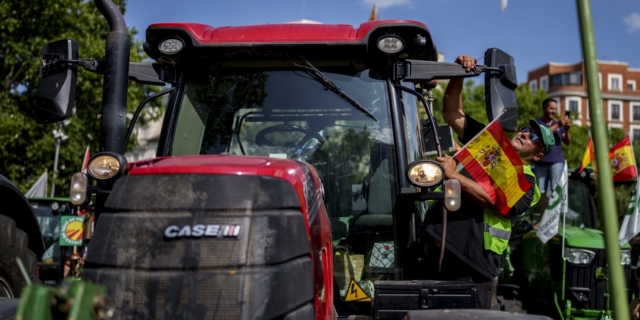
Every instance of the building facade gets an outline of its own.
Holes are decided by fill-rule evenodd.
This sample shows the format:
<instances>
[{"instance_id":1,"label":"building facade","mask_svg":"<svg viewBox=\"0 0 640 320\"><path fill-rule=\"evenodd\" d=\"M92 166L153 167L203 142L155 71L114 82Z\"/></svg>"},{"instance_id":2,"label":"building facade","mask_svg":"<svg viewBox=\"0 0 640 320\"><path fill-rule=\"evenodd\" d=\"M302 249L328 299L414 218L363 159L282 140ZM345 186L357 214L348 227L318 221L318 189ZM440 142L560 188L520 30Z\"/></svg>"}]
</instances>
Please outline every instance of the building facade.
<instances>
[{"instance_id":1,"label":"building facade","mask_svg":"<svg viewBox=\"0 0 640 320\"><path fill-rule=\"evenodd\" d=\"M598 61L599 76L599 83L602 95L603 116L607 122L609 128L617 128L629 133L634 141L640 141L640 91L637 87L640 83L640 69L629 68L627 63L614 61ZM583 126L591 124L588 109L588 98L584 66L583 62L568 64L551 62L543 66L528 72L528 83L532 90L545 89L548 93L548 97L555 99L558 103L558 113L563 115L566 110L570 110L575 124Z\"/></svg>"}]
</instances>

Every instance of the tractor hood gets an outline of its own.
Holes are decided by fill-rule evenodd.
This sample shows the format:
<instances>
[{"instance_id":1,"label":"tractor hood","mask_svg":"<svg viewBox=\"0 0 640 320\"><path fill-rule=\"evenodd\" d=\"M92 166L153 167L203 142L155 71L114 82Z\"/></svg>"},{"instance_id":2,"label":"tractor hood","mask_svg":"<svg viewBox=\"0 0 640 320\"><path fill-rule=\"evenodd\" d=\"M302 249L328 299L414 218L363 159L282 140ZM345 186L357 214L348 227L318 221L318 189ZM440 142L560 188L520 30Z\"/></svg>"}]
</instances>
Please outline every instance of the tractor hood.
<instances>
[{"instance_id":1,"label":"tractor hood","mask_svg":"<svg viewBox=\"0 0 640 320\"><path fill-rule=\"evenodd\" d=\"M217 155L200 155L196 156L179 156L163 157L135 162L128 164L125 174L129 176L148 175L223 175L246 176L258 176L275 178L284 180L294 187L302 204L303 210L307 210L306 205L321 192L320 181L314 168L306 163L291 160L262 157Z\"/></svg>"},{"instance_id":2,"label":"tractor hood","mask_svg":"<svg viewBox=\"0 0 640 320\"><path fill-rule=\"evenodd\" d=\"M570 226L565 229L566 246L570 247L594 249L605 249L605 244L602 231L596 229L582 228ZM559 228L558 234L552 238L551 242L557 243L561 243L563 230ZM629 248L629 244L627 243L620 247L624 249ZM534 231L532 235L536 235Z\"/></svg>"}]
</instances>

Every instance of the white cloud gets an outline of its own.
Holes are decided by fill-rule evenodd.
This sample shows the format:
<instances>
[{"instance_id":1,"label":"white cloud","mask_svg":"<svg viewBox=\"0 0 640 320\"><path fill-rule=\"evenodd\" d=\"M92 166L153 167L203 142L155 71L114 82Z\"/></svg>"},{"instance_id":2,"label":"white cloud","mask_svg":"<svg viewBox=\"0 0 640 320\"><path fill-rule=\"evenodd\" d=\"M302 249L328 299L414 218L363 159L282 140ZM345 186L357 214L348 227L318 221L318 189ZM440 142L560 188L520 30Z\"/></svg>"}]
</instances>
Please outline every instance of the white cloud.
<instances>
[{"instance_id":1,"label":"white cloud","mask_svg":"<svg viewBox=\"0 0 640 320\"><path fill-rule=\"evenodd\" d=\"M364 4L372 6L376 4L378 5L378 8L385 8L395 6L402 6L410 4L411 0L363 0Z\"/></svg>"},{"instance_id":2,"label":"white cloud","mask_svg":"<svg viewBox=\"0 0 640 320\"><path fill-rule=\"evenodd\" d=\"M640 30L640 14L636 13L633 13L627 17L623 18L624 23L628 26L627 32L631 33Z\"/></svg>"}]
</instances>

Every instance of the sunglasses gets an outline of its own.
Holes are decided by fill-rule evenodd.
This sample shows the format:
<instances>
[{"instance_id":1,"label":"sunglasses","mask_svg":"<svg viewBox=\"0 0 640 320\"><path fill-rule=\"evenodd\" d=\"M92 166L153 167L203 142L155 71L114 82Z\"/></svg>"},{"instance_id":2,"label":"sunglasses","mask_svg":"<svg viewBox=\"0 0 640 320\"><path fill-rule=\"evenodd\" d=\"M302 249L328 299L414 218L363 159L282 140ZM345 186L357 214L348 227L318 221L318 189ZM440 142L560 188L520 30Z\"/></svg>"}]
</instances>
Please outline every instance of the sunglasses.
<instances>
[{"instance_id":1,"label":"sunglasses","mask_svg":"<svg viewBox=\"0 0 640 320\"><path fill-rule=\"evenodd\" d=\"M536 143L540 141L540 138L531 128L524 126L520 129L520 132L525 133L529 132L529 139L534 143Z\"/></svg>"}]
</instances>

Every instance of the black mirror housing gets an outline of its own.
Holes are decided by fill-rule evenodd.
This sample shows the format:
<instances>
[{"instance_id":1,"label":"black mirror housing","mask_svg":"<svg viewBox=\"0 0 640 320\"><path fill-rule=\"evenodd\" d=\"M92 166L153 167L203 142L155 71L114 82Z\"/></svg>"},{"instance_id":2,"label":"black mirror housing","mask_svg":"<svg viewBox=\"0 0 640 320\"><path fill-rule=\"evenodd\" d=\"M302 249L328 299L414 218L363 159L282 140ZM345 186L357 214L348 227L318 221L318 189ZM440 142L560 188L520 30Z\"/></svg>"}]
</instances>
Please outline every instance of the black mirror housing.
<instances>
[{"instance_id":1,"label":"black mirror housing","mask_svg":"<svg viewBox=\"0 0 640 320\"><path fill-rule=\"evenodd\" d=\"M70 39L65 39L46 44L43 48L42 53L40 69L40 79L38 84L35 108L35 121L40 124L46 124L59 122L68 118L72 111L77 79L77 66L78 52L77 41ZM72 59L75 62L67 62Z\"/></svg>"},{"instance_id":2,"label":"black mirror housing","mask_svg":"<svg viewBox=\"0 0 640 320\"><path fill-rule=\"evenodd\" d=\"M513 57L501 50L496 48L490 48L485 53L484 60L488 67L497 68L503 71L489 71L485 72L485 91L486 109L489 122L501 115L498 121L504 130L512 132L517 131L517 103L515 91L517 87L517 82L516 71Z\"/></svg>"}]
</instances>

